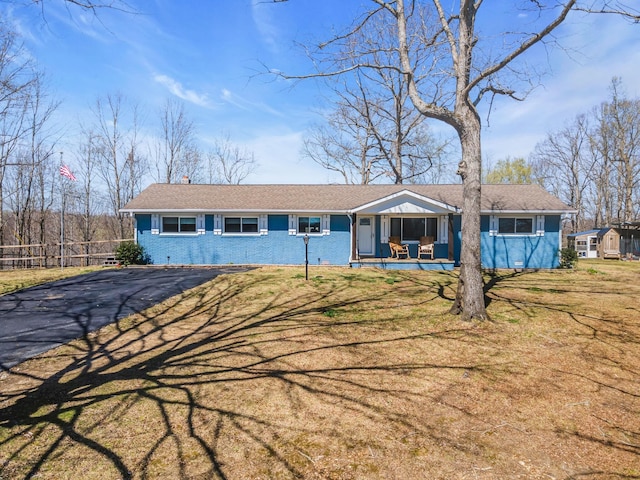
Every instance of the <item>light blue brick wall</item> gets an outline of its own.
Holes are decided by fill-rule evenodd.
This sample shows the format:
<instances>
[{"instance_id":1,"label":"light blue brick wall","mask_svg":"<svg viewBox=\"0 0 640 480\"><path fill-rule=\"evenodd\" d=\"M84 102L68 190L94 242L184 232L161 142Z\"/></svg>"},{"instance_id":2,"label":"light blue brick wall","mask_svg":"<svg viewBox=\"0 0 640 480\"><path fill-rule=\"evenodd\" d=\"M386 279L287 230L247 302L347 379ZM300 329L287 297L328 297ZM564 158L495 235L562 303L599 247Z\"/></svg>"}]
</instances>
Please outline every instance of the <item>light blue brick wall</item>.
<instances>
[{"instance_id":1,"label":"light blue brick wall","mask_svg":"<svg viewBox=\"0 0 640 480\"><path fill-rule=\"evenodd\" d=\"M304 265L305 257L304 243L301 236L288 234L288 215L268 215L268 235L258 236L232 235L213 235L213 215L205 216L206 235L151 235L151 215L136 215L138 241L155 264L290 264ZM556 268L559 264L558 254L560 237L560 215L545 216L545 236L489 236L489 216L481 217L481 259L483 268ZM331 215L330 235L309 237L309 264L348 265L351 245L349 216L344 215ZM459 265L461 245L461 217L457 215L453 217L454 229L454 261ZM380 243L380 218L376 217L376 257L389 257L388 244ZM436 245L436 258L447 258L447 245ZM410 256L415 257L417 252L412 251ZM415 244L409 247L415 249Z\"/></svg>"},{"instance_id":2,"label":"light blue brick wall","mask_svg":"<svg viewBox=\"0 0 640 480\"><path fill-rule=\"evenodd\" d=\"M288 235L288 215L268 215L268 235L213 235L213 215L206 215L205 220L206 233L202 235L151 235L151 215L136 215L138 243L143 247L154 264L298 264L305 264L305 248L303 238L297 235ZM349 265L350 245L349 219L346 215L331 215L330 235L310 236L308 248L310 264Z\"/></svg>"},{"instance_id":3,"label":"light blue brick wall","mask_svg":"<svg viewBox=\"0 0 640 480\"><path fill-rule=\"evenodd\" d=\"M483 268L516 268L539 269L557 268L559 264L558 251L560 247L560 215L547 215L545 219L545 232L543 236L489 235L489 216L483 216L481 220L481 260Z\"/></svg>"}]
</instances>

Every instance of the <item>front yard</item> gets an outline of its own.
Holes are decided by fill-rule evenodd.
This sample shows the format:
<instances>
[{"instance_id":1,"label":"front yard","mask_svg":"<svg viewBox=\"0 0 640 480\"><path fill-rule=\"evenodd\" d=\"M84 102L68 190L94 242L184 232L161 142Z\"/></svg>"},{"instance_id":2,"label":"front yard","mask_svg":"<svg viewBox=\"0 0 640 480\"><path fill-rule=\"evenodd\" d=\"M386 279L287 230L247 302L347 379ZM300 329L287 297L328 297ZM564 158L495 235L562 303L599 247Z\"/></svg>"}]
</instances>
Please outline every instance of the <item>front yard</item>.
<instances>
[{"instance_id":1,"label":"front yard","mask_svg":"<svg viewBox=\"0 0 640 480\"><path fill-rule=\"evenodd\" d=\"M640 262L580 262L576 271L504 272L487 277L490 323L465 323L447 313L455 294L457 272L409 272L313 267L306 283L303 268L264 268L241 274L226 275L82 339L52 351L0 374L0 478L77 479L162 478L183 479L412 479L423 478L462 479L534 478L579 479L640 478Z\"/></svg>"}]
</instances>

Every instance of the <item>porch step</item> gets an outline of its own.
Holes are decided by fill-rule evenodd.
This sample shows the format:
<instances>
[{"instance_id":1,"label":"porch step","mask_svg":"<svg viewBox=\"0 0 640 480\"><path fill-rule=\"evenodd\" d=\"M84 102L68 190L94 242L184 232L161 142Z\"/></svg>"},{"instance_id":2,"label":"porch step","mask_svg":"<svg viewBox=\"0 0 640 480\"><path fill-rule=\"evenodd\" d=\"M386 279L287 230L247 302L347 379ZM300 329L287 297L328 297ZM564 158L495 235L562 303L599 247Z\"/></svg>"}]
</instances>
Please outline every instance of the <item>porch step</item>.
<instances>
[{"instance_id":1,"label":"porch step","mask_svg":"<svg viewBox=\"0 0 640 480\"><path fill-rule=\"evenodd\" d=\"M407 259L383 258L371 258L365 259L363 258L359 260L350 262L351 268L364 268L369 267L393 270L393 269L402 270L453 270L455 266L455 261L441 259L429 260L424 260L412 258Z\"/></svg>"}]
</instances>

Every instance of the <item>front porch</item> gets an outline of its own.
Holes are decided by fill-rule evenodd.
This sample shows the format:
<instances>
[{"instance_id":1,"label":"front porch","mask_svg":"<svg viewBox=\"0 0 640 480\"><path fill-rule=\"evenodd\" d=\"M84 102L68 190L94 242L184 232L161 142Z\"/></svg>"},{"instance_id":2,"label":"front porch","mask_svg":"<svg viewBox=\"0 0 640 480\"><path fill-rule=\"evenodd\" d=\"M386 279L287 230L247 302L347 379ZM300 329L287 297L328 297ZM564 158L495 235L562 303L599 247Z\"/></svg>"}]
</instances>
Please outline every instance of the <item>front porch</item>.
<instances>
[{"instance_id":1,"label":"front porch","mask_svg":"<svg viewBox=\"0 0 640 480\"><path fill-rule=\"evenodd\" d=\"M350 267L355 268L379 268L389 270L442 270L450 271L454 269L456 263L452 260L442 259L427 260L429 259L405 258L397 258L387 257L385 258L361 258L350 262Z\"/></svg>"},{"instance_id":2,"label":"front porch","mask_svg":"<svg viewBox=\"0 0 640 480\"><path fill-rule=\"evenodd\" d=\"M352 238L350 266L355 268L368 267L403 270L453 270L455 266L455 216L459 213L456 207L437 200L421 196L408 191L402 191L355 209L351 214L352 226ZM419 255L420 243L431 246L431 252L423 252ZM404 252L397 249L398 245L404 247ZM391 238L394 246L392 251Z\"/></svg>"}]
</instances>

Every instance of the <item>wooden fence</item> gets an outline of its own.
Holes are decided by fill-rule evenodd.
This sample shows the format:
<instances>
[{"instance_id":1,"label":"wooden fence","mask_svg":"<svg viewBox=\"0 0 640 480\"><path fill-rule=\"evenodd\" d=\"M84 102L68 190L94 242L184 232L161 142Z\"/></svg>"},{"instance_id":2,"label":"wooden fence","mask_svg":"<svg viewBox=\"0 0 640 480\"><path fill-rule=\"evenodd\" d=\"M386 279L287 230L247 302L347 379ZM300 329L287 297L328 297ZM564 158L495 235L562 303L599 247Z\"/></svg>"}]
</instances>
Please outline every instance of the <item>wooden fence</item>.
<instances>
[{"instance_id":1,"label":"wooden fence","mask_svg":"<svg viewBox=\"0 0 640 480\"><path fill-rule=\"evenodd\" d=\"M21 245L10 245L0 246L0 269L39 268L79 266L101 265L113 263L114 253L117 247L121 242L132 241L132 238L122 240L109 240L85 242L65 242L61 250L61 243Z\"/></svg>"}]
</instances>

